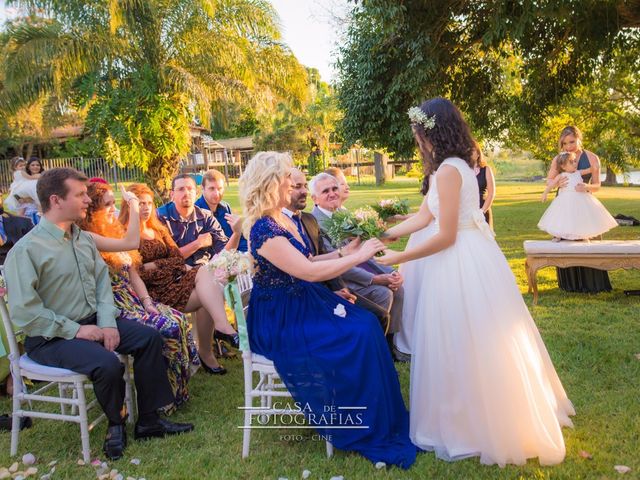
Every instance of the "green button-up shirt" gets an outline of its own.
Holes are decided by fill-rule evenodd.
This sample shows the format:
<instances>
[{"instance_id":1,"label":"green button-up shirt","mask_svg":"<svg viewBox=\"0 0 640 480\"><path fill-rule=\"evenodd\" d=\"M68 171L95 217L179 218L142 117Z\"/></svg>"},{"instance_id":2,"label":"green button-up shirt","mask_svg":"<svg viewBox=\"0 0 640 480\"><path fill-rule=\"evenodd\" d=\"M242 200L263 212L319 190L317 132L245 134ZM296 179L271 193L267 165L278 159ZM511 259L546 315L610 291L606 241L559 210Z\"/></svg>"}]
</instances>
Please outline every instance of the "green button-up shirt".
<instances>
[{"instance_id":1,"label":"green button-up shirt","mask_svg":"<svg viewBox=\"0 0 640 480\"><path fill-rule=\"evenodd\" d=\"M5 260L5 275L8 291L9 308L13 323L29 336L58 337L69 339L74 338L80 327L77 321L97 312L97 325L102 328L115 327L119 310L115 307L108 268L98 252L91 236L74 225L69 234L43 217L37 226L13 246Z\"/></svg>"}]
</instances>

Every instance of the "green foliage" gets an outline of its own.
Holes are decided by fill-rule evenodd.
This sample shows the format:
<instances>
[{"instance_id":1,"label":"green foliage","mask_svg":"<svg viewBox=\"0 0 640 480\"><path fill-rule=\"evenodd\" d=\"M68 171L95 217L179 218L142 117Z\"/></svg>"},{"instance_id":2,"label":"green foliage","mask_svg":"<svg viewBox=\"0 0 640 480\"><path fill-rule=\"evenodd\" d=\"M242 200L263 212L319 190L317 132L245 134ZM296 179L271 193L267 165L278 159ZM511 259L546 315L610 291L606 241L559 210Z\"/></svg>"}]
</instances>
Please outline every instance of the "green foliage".
<instances>
[{"instance_id":1,"label":"green foliage","mask_svg":"<svg viewBox=\"0 0 640 480\"><path fill-rule=\"evenodd\" d=\"M382 200L375 204L371 205L371 208L376 211L382 220L386 221L389 217L397 215L407 215L409 212L409 203L407 199L400 200L397 198L392 199L386 199Z\"/></svg>"},{"instance_id":2,"label":"green foliage","mask_svg":"<svg viewBox=\"0 0 640 480\"><path fill-rule=\"evenodd\" d=\"M322 226L333 245L337 247L343 244L346 240L358 237L364 241L373 238L379 238L387 227L376 212L369 205L352 211L348 210L338 210L334 212L332 216L324 221Z\"/></svg>"},{"instance_id":3,"label":"green foliage","mask_svg":"<svg viewBox=\"0 0 640 480\"><path fill-rule=\"evenodd\" d=\"M8 24L4 35L3 62L4 84L0 94L0 107L12 112L46 94L68 100L74 108L88 109L87 129L97 137L105 156L121 164L137 165L147 170L155 188L166 194L167 181L176 172L180 160L189 150L189 124L201 122L208 125L212 112L219 113L233 103L264 108L285 97L293 104L302 103L305 93L304 71L290 51L279 42L280 37L275 12L270 4L263 0L157 0L90 2L79 0L15 0L11 2L25 7L30 15Z\"/></svg>"},{"instance_id":4,"label":"green foliage","mask_svg":"<svg viewBox=\"0 0 640 480\"><path fill-rule=\"evenodd\" d=\"M622 172L640 164L640 75L640 58L637 53L640 49L640 33L627 34L626 44L629 48L616 47L606 63L598 66L595 72L595 79L590 83L577 87L573 93L564 97L561 102L546 109L539 129L512 129L510 141L514 145L526 148L548 165L550 161L558 152L558 134L567 125L576 125L583 131L585 147L599 155L603 164L614 172Z\"/></svg>"},{"instance_id":5,"label":"green foliage","mask_svg":"<svg viewBox=\"0 0 640 480\"><path fill-rule=\"evenodd\" d=\"M290 151L296 162L301 163L307 161L309 165L309 173L316 172L321 169L321 154L329 148L330 142L334 140L336 125L341 116L333 90L330 86L321 80L316 69L308 68L307 73L307 99L301 109L293 108L290 103L282 102L272 114L266 116L259 131L254 139L254 145L257 150L271 150Z\"/></svg>"},{"instance_id":6,"label":"green foliage","mask_svg":"<svg viewBox=\"0 0 640 480\"><path fill-rule=\"evenodd\" d=\"M578 86L589 84L597 75L597 67L606 63L614 48L632 46L625 27L638 25L638 9L621 0L558 2L536 2L528 0L487 2L476 0L467 2L430 0L364 0L354 3L344 45L340 50L338 99L344 111L343 134L348 144L359 142L371 148L383 148L402 156L410 155L414 148L406 115L408 108L434 96L447 96L465 112L475 133L480 137L500 138L514 128L535 133L551 106L557 105Z\"/></svg>"}]
</instances>

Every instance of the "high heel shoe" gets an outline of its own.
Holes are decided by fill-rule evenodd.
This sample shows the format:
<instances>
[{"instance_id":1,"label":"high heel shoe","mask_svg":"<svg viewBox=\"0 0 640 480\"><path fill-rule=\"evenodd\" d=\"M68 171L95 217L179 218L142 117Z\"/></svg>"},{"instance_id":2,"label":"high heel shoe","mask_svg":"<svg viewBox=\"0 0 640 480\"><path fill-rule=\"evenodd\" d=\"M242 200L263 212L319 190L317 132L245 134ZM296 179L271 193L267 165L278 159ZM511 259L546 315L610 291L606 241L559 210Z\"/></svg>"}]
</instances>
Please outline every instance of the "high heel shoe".
<instances>
[{"instance_id":1,"label":"high heel shoe","mask_svg":"<svg viewBox=\"0 0 640 480\"><path fill-rule=\"evenodd\" d=\"M223 340L227 342L233 347L237 349L239 349L239 337L238 333L228 334L220 332L216 330L215 333L215 337L221 340Z\"/></svg>"},{"instance_id":2,"label":"high heel shoe","mask_svg":"<svg viewBox=\"0 0 640 480\"><path fill-rule=\"evenodd\" d=\"M203 370L209 374L214 375L223 375L227 373L227 371L224 367L220 365L220 366L214 368L210 367L206 364L202 358L200 360Z\"/></svg>"}]
</instances>

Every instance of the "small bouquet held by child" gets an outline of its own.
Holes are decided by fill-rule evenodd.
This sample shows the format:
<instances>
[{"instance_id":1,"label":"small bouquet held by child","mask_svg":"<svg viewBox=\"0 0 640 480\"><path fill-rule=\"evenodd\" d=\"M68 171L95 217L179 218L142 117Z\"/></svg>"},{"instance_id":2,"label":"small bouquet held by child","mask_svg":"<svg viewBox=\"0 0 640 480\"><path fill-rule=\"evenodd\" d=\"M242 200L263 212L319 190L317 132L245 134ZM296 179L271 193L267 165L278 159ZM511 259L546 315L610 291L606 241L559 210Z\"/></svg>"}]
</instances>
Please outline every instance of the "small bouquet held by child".
<instances>
[{"instance_id":1,"label":"small bouquet held by child","mask_svg":"<svg viewBox=\"0 0 640 480\"><path fill-rule=\"evenodd\" d=\"M560 188L557 195L543 215L538 224L538 228L549 233L553 236L553 241L568 240L587 240L600 235L619 225L616 221L601 203L588 190L582 179L581 173L577 169L577 159L573 153L565 152L558 156L557 163L561 176L567 179L566 185ZM542 196L542 201L545 201L550 190L554 188L554 184L552 183L547 186ZM583 185L579 190L575 189L579 185Z\"/></svg>"},{"instance_id":2,"label":"small bouquet held by child","mask_svg":"<svg viewBox=\"0 0 640 480\"><path fill-rule=\"evenodd\" d=\"M223 250L211 258L205 265L206 268L213 272L215 279L223 286L235 280L240 275L251 274L251 262L248 254L234 250Z\"/></svg>"},{"instance_id":3,"label":"small bouquet held by child","mask_svg":"<svg viewBox=\"0 0 640 480\"><path fill-rule=\"evenodd\" d=\"M389 218L398 215L407 215L409 212L409 204L407 199L401 200L397 198L392 199L385 199L381 200L376 204L372 205L372 207L378 214L382 220L386 222Z\"/></svg>"},{"instance_id":4,"label":"small bouquet held by child","mask_svg":"<svg viewBox=\"0 0 640 480\"><path fill-rule=\"evenodd\" d=\"M323 225L327 235L335 247L341 246L346 240L357 237L364 241L374 238L379 238L387 227L376 211L369 207L364 207L353 211L338 210L333 213L332 217L326 220Z\"/></svg>"}]
</instances>

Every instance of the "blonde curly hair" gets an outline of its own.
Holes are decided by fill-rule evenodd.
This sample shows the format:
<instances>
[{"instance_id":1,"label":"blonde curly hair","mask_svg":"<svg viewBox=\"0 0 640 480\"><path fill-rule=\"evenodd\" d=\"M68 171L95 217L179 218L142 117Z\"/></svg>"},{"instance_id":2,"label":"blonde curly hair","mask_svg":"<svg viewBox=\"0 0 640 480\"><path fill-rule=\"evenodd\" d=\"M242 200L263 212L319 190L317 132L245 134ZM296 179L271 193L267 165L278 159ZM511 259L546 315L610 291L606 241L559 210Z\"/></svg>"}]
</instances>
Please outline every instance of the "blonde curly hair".
<instances>
[{"instance_id":1,"label":"blonde curly hair","mask_svg":"<svg viewBox=\"0 0 640 480\"><path fill-rule=\"evenodd\" d=\"M257 153L249 162L239 181L239 195L243 210L243 231L245 238L249 238L251 228L256 221L263 216L273 214L279 208L280 200L279 189L284 178L289 174L293 164L291 157L288 153L270 151Z\"/></svg>"}]
</instances>

